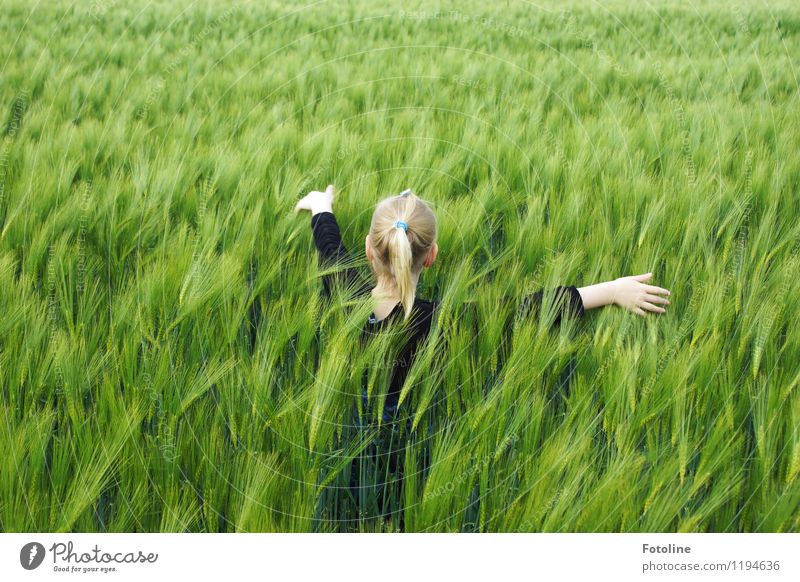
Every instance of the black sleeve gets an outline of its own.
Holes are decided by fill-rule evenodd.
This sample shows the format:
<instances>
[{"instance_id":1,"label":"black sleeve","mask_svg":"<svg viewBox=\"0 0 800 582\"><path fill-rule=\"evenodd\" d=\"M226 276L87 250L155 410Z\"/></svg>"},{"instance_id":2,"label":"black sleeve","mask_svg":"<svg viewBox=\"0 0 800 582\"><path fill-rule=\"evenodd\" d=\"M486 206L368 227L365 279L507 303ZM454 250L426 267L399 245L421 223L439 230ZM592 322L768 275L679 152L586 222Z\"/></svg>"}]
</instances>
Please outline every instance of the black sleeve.
<instances>
[{"instance_id":1,"label":"black sleeve","mask_svg":"<svg viewBox=\"0 0 800 582\"><path fill-rule=\"evenodd\" d=\"M340 267L336 271L323 276L323 284L326 296L330 296L335 285L342 285L355 288L357 294L366 294L369 290L368 284L359 276L358 270L351 266L352 260L342 241L339 227L335 217L331 212L322 212L311 216L311 226L314 240L318 253L320 268L329 269Z\"/></svg>"},{"instance_id":2,"label":"black sleeve","mask_svg":"<svg viewBox=\"0 0 800 582\"><path fill-rule=\"evenodd\" d=\"M581 318L585 313L582 299L576 287L572 286L559 286L554 289L554 307L556 311L556 315L552 325L557 327L563 318L568 317ZM523 297L518 310L519 314L524 317L537 316L541 308L544 293L544 289Z\"/></svg>"}]
</instances>

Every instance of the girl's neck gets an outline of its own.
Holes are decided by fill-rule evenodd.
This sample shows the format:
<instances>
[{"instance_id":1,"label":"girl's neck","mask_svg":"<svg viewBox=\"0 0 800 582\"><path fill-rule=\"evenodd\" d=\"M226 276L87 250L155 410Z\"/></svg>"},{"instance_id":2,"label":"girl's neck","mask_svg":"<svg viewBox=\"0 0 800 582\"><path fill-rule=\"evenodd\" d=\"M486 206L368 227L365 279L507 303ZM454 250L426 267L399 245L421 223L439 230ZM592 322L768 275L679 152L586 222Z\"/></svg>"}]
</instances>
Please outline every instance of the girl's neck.
<instances>
[{"instance_id":1,"label":"girl's neck","mask_svg":"<svg viewBox=\"0 0 800 582\"><path fill-rule=\"evenodd\" d=\"M375 286L372 291L373 305L373 314L377 320L382 320L388 316L400 302L400 297L395 280L391 277L379 277ZM418 278L415 274L413 277L413 284L416 286Z\"/></svg>"}]
</instances>

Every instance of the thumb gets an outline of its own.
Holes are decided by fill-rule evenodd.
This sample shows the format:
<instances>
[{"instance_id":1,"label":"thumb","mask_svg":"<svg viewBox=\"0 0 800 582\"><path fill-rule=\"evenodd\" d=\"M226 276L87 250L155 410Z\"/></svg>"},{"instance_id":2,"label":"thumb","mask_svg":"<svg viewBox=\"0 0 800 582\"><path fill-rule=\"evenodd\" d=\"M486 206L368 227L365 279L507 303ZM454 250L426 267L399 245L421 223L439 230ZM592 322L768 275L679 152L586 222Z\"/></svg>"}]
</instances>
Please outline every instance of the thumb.
<instances>
[{"instance_id":1,"label":"thumb","mask_svg":"<svg viewBox=\"0 0 800 582\"><path fill-rule=\"evenodd\" d=\"M326 189L326 193L330 195L331 196L333 196L334 192L334 186L331 184L329 184Z\"/></svg>"},{"instance_id":2,"label":"thumb","mask_svg":"<svg viewBox=\"0 0 800 582\"><path fill-rule=\"evenodd\" d=\"M637 281L642 282L646 281L652 278L652 273L645 273L647 274L638 275L633 277L633 279Z\"/></svg>"}]
</instances>

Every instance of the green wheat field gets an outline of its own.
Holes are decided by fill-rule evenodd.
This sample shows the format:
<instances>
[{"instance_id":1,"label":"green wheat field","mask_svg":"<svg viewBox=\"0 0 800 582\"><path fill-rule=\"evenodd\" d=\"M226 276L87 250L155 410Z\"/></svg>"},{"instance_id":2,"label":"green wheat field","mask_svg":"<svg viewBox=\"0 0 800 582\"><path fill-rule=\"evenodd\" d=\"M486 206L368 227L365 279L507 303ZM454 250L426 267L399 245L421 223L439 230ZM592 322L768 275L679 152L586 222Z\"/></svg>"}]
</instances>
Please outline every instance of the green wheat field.
<instances>
[{"instance_id":1,"label":"green wheat field","mask_svg":"<svg viewBox=\"0 0 800 582\"><path fill-rule=\"evenodd\" d=\"M677 1L408 3L360 0L310 3L98 0L94 2L0 0L0 531L103 531L800 532L800 103L800 8L789 0ZM431 202L439 218L439 260L421 279L419 296L442 301L439 317L404 386L398 422L378 422L399 330L361 345L360 328L370 307L344 289L325 300L307 215L291 211L299 197L330 183L337 186L335 206L345 241L362 269L364 239L375 202L409 187ZM548 301L539 319L523 319L512 306L525 293L559 284L583 285L647 271L673 294L667 314L642 318L611 306L553 327Z\"/></svg>"}]
</instances>

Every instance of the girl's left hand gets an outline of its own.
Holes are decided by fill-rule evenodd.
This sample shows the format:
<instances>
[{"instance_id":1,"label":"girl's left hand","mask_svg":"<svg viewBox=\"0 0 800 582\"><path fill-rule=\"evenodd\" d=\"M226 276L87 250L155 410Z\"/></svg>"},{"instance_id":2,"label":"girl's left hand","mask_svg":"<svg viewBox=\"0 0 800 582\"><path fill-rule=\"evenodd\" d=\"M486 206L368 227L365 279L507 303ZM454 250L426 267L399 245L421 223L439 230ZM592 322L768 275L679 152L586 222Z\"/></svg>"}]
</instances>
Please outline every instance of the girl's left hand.
<instances>
[{"instance_id":1,"label":"girl's left hand","mask_svg":"<svg viewBox=\"0 0 800 582\"><path fill-rule=\"evenodd\" d=\"M660 313L665 313L665 307L671 303L665 298L671 294L669 290L645 283L653 277L652 272L640 275L623 277L613 280L612 302L641 316L645 316L647 312Z\"/></svg>"},{"instance_id":2,"label":"girl's left hand","mask_svg":"<svg viewBox=\"0 0 800 582\"><path fill-rule=\"evenodd\" d=\"M306 210L311 211L312 216L322 212L332 212L332 206L334 195L334 186L329 184L324 192L316 191L311 191L304 197L298 201L295 207L295 211Z\"/></svg>"}]
</instances>

